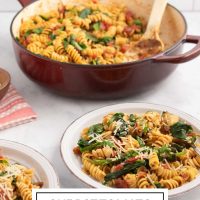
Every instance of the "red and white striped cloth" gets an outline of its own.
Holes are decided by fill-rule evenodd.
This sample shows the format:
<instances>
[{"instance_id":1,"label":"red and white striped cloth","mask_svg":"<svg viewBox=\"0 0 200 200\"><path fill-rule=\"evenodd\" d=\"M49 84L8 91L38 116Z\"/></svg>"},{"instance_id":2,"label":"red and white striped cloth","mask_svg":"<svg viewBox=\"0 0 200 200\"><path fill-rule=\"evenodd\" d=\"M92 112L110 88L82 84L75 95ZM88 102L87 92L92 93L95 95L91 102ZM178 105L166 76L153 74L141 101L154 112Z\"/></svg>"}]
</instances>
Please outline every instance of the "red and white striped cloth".
<instances>
[{"instance_id":1,"label":"red and white striped cloth","mask_svg":"<svg viewBox=\"0 0 200 200\"><path fill-rule=\"evenodd\" d=\"M0 102L0 130L3 130L9 128L26 123L30 122L36 119L37 117L36 113L34 112L30 106L21 95L17 92L15 88L11 85L7 93Z\"/></svg>"}]
</instances>

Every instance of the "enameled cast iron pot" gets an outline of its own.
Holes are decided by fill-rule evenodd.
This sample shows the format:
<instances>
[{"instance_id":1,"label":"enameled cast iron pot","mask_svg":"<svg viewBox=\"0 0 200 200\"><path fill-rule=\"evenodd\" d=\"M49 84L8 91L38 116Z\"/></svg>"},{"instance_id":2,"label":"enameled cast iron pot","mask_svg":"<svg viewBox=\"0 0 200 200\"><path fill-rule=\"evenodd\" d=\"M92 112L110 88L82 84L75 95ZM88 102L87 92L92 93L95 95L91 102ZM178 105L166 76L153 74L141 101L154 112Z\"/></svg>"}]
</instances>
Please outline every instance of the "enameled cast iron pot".
<instances>
[{"instance_id":1,"label":"enameled cast iron pot","mask_svg":"<svg viewBox=\"0 0 200 200\"><path fill-rule=\"evenodd\" d=\"M120 64L96 66L90 65L82 65L70 63L63 63L46 58L32 53L19 44L15 38L19 33L20 22L32 15L40 13L57 7L58 0L43 0L42 2L29 0L19 0L24 7L22 10L17 13L12 22L11 27L11 33L15 52L18 64L25 74L32 80L47 88L72 97L94 98L99 99L122 97L133 94L136 92L146 90L152 86L165 78L176 69L178 63L186 62L195 58L200 54L200 36L195 36L187 35L187 24L184 17L177 9L170 5L167 7L161 27L161 37L167 47L166 51L153 57L139 61ZM152 0L122 0L137 15L143 16L147 21L151 10ZM184 43L192 43L196 44L194 48L186 53L182 54L181 52ZM65 3L69 2L71 0L61 0ZM115 0L115 3L121 3L121 0ZM105 3L111 0L101 0Z\"/></svg>"}]
</instances>

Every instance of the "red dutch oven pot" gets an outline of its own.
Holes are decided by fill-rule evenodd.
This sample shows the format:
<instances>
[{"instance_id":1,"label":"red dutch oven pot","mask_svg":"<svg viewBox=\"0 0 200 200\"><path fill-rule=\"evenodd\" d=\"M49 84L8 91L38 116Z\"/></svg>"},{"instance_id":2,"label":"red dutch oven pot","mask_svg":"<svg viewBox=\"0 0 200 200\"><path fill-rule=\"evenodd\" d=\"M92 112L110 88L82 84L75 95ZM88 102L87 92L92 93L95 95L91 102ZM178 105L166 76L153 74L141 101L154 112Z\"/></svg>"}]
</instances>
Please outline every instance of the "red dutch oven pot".
<instances>
[{"instance_id":1,"label":"red dutch oven pot","mask_svg":"<svg viewBox=\"0 0 200 200\"><path fill-rule=\"evenodd\" d=\"M71 63L64 63L52 60L32 53L23 47L16 39L20 25L20 21L23 19L25 14L30 13L34 11L33 15L38 13L35 11L41 2L28 0L19 0L24 8L16 14L11 25L11 32L15 54L18 63L23 72L33 81L45 87L62 94L72 97L77 97L99 99L114 98L123 97L147 90L152 86L164 79L176 69L177 64L186 62L192 60L200 54L200 36L187 35L187 24L183 15L174 7L168 4L161 28L161 39L167 44L167 48L164 52L149 58L140 61L108 65L100 65L96 66L92 65L82 65ZM140 4L138 7L134 5L135 11L132 12L140 11L141 14L149 14L151 10L150 5L151 1L141 0ZM191 50L185 53L181 53L182 49L184 43L194 43L195 47ZM134 0L130 1L126 0L131 9L131 4ZM148 19L148 16L143 16L144 18Z\"/></svg>"}]
</instances>

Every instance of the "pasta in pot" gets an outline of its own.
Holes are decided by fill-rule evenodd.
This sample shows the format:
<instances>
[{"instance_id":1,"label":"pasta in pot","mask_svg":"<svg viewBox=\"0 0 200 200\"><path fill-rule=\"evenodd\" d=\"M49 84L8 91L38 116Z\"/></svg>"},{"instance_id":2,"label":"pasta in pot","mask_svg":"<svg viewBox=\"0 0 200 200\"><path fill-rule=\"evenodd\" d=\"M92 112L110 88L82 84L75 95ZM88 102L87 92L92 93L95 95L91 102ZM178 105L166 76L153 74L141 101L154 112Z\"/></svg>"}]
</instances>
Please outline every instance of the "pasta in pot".
<instances>
[{"instance_id":1,"label":"pasta in pot","mask_svg":"<svg viewBox=\"0 0 200 200\"><path fill-rule=\"evenodd\" d=\"M198 134L194 132L192 126L180 120L178 116L166 112L160 113L152 111L151 112L147 112L142 115L121 113L109 113L103 117L102 122L90 126L83 129L78 145L74 149L74 153L81 157L84 171L92 177L103 184L113 187L132 188L164 188L173 189L193 180L198 175L198 171L200 168L200 156L196 153L192 147L196 141ZM184 144L185 141L190 147ZM162 129L164 125L166 129ZM183 143L179 141L184 141Z\"/></svg>"},{"instance_id":2,"label":"pasta in pot","mask_svg":"<svg viewBox=\"0 0 200 200\"><path fill-rule=\"evenodd\" d=\"M142 53L136 45L138 41L144 33L146 25L143 19L139 18L126 7L122 5L111 4L109 5L105 5L97 1L80 2L78 5L62 5L58 10L54 10L38 15L33 16L23 21L20 27L19 36L17 39L21 44L34 54L38 54L57 61L64 62L70 62L80 64L91 64L95 65L104 64L115 64L138 60L149 56L147 55L142 55Z\"/></svg>"},{"instance_id":3,"label":"pasta in pot","mask_svg":"<svg viewBox=\"0 0 200 200\"><path fill-rule=\"evenodd\" d=\"M33 169L26 168L25 166L15 163L13 163L6 158L1 156L0 161L0 199L3 200L32 200L32 189L42 188L42 183L43 182L33 183L33 179L34 173Z\"/></svg>"}]
</instances>

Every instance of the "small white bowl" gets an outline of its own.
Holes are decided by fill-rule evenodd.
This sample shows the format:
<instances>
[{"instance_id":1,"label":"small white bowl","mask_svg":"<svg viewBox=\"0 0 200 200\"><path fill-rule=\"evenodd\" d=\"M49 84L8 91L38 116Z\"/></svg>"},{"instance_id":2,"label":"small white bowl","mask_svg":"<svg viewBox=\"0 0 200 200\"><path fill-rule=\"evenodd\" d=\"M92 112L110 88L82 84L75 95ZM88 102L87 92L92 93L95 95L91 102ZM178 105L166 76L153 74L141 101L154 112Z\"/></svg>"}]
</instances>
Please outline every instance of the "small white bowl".
<instances>
[{"instance_id":1,"label":"small white bowl","mask_svg":"<svg viewBox=\"0 0 200 200\"><path fill-rule=\"evenodd\" d=\"M25 145L16 142L5 140L0 140L0 148L2 152L2 155L10 159L10 160L18 163L25 166L25 167L30 168L34 170L34 174L33 181L36 182L43 182L43 188L59 188L59 182L58 178L54 169L50 163L45 157L35 150Z\"/></svg>"},{"instance_id":2,"label":"small white bowl","mask_svg":"<svg viewBox=\"0 0 200 200\"><path fill-rule=\"evenodd\" d=\"M66 130L61 141L61 154L63 159L65 163L69 169L75 176L88 185L95 188L109 188L103 185L92 178L86 174L82 170L82 165L81 161L78 156L73 153L73 148L78 145L76 144L80 138L80 134L83 128L86 127L93 125L91 124L99 123L105 115L111 112L115 112L136 113L141 114L147 111L159 111L157 112L167 111L173 114L177 115L183 120L187 122L193 126L194 131L200 131L200 121L185 113L177 110L173 108L162 105L151 104L147 103L126 103L122 104L118 104L104 107L87 113L73 122ZM200 176L197 176L197 178L191 182L187 183L182 186L172 190L169 190L169 198L175 197L191 190L200 185Z\"/></svg>"}]
</instances>

